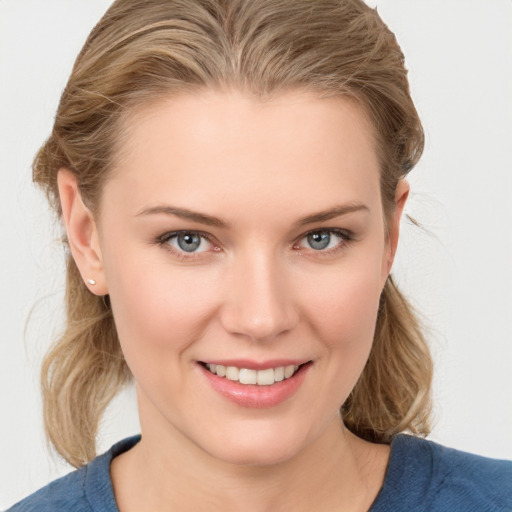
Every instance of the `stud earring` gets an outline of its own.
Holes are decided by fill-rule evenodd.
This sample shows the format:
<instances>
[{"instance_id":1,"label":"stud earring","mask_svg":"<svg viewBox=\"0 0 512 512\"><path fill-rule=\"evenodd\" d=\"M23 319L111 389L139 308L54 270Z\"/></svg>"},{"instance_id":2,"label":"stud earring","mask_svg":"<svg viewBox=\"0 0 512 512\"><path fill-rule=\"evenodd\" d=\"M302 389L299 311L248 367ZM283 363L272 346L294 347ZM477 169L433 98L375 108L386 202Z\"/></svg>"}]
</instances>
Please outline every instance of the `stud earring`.
<instances>
[{"instance_id":1,"label":"stud earring","mask_svg":"<svg viewBox=\"0 0 512 512\"><path fill-rule=\"evenodd\" d=\"M94 279L90 278L86 280L88 281L87 282L91 285L93 286L97 283L96 282Z\"/></svg>"}]
</instances>

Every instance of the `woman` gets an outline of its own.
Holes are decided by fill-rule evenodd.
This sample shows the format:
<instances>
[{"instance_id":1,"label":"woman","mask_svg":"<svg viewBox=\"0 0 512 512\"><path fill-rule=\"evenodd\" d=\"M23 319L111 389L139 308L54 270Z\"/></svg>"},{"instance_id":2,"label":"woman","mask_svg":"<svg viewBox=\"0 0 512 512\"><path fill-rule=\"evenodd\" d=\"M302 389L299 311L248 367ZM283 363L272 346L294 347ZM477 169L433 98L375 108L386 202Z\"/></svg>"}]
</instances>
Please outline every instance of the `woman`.
<instances>
[{"instance_id":1,"label":"woman","mask_svg":"<svg viewBox=\"0 0 512 512\"><path fill-rule=\"evenodd\" d=\"M409 94L401 49L375 12L359 2L250 1L183 2L123 0L114 4L86 41L61 100L53 132L34 162L34 179L43 186L66 227L68 246L67 329L44 363L45 419L49 437L61 456L80 469L15 506L12 510L301 510L454 510L458 509L507 510L512 506L511 465L452 451L400 432L425 436L429 430L431 361L418 321L389 275L398 241L399 223L410 188L404 178L422 155L423 131ZM94 460L98 420L113 396L133 375L136 384L142 436L122 442Z\"/></svg>"}]
</instances>

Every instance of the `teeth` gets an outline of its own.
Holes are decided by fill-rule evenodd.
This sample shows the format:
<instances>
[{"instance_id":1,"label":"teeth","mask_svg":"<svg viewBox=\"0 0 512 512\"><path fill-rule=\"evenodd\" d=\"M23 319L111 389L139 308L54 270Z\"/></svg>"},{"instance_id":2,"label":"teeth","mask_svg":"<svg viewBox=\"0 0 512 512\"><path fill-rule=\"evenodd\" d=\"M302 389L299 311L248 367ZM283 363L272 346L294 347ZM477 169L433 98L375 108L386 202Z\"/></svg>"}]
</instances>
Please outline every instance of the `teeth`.
<instances>
[{"instance_id":1,"label":"teeth","mask_svg":"<svg viewBox=\"0 0 512 512\"><path fill-rule=\"evenodd\" d=\"M274 384L275 380L275 370L271 368L272 369L263 370L259 370L257 373L257 384L260 385L270 385Z\"/></svg>"},{"instance_id":2,"label":"teeth","mask_svg":"<svg viewBox=\"0 0 512 512\"><path fill-rule=\"evenodd\" d=\"M258 379L258 371L249 369L240 369L239 374L239 382L243 384L256 384Z\"/></svg>"},{"instance_id":3,"label":"teeth","mask_svg":"<svg viewBox=\"0 0 512 512\"><path fill-rule=\"evenodd\" d=\"M226 368L226 375L225 375L228 380L237 381L239 380L239 374L240 372L238 368L230 366Z\"/></svg>"},{"instance_id":4,"label":"teeth","mask_svg":"<svg viewBox=\"0 0 512 512\"><path fill-rule=\"evenodd\" d=\"M262 370L257 370L242 368L212 364L205 364L209 371L219 376L227 378L228 380L237 381L243 384L248 384L266 386L279 382L291 377L298 369L299 365L292 365L284 366Z\"/></svg>"},{"instance_id":5,"label":"teeth","mask_svg":"<svg viewBox=\"0 0 512 512\"><path fill-rule=\"evenodd\" d=\"M295 368L293 365L289 365L284 368L284 378L286 379L292 376L295 370Z\"/></svg>"}]
</instances>

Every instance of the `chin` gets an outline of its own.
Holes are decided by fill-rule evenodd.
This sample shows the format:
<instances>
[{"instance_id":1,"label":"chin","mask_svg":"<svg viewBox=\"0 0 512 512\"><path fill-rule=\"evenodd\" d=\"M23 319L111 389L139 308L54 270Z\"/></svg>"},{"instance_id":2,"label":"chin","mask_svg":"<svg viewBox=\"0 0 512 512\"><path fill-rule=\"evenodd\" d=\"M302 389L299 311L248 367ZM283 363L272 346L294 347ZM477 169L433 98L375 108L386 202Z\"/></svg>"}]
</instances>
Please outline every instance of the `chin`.
<instances>
[{"instance_id":1,"label":"chin","mask_svg":"<svg viewBox=\"0 0 512 512\"><path fill-rule=\"evenodd\" d=\"M297 450L291 448L287 449L280 443L273 444L275 445L262 447L258 446L228 446L222 450L216 450L210 454L220 460L228 464L239 466L262 467L271 466L286 462L291 459L297 454Z\"/></svg>"},{"instance_id":2,"label":"chin","mask_svg":"<svg viewBox=\"0 0 512 512\"><path fill-rule=\"evenodd\" d=\"M229 464L241 466L269 466L279 464L287 461L298 455L308 443L303 433L289 431L285 433L279 428L269 429L263 433L260 428L249 427L241 433L226 432L224 438L214 446L207 450L212 456Z\"/></svg>"}]
</instances>

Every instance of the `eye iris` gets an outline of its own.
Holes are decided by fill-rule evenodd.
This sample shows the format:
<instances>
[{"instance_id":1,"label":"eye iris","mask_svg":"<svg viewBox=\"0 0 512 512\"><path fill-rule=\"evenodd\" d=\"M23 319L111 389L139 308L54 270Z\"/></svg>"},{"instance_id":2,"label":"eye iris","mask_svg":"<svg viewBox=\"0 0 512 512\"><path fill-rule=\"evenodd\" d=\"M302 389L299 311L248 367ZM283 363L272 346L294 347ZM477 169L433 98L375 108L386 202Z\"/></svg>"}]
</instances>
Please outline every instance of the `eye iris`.
<instances>
[{"instance_id":1,"label":"eye iris","mask_svg":"<svg viewBox=\"0 0 512 512\"><path fill-rule=\"evenodd\" d=\"M184 251L188 252L192 252L199 248L201 241L201 237L196 234L188 233L182 233L177 236L177 242L180 248Z\"/></svg>"},{"instance_id":2,"label":"eye iris","mask_svg":"<svg viewBox=\"0 0 512 512\"><path fill-rule=\"evenodd\" d=\"M320 250L325 248L329 245L331 236L330 233L324 232L311 233L313 234L308 235L307 239L309 244L313 249Z\"/></svg>"}]
</instances>

